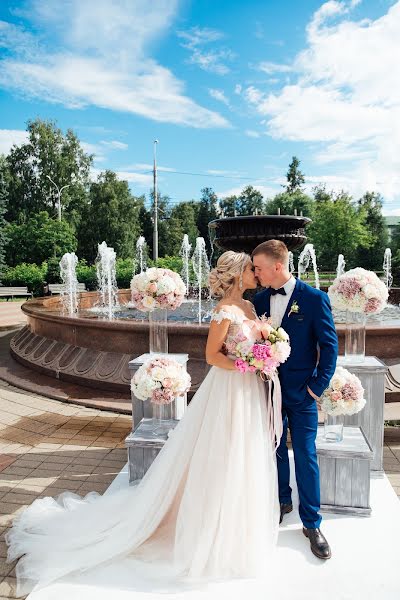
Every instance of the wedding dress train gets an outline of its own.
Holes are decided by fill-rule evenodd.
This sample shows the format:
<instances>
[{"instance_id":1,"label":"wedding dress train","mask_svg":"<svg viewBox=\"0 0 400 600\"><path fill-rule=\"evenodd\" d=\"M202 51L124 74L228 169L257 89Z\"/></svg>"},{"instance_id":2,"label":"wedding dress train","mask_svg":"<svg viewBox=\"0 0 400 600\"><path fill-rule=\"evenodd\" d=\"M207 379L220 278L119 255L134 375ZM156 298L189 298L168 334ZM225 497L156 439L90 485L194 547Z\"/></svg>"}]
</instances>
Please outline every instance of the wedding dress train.
<instances>
[{"instance_id":1,"label":"wedding dress train","mask_svg":"<svg viewBox=\"0 0 400 600\"><path fill-rule=\"evenodd\" d=\"M6 538L9 545L9 561L21 557L16 566L18 596L42 587L67 574L86 570L105 562L132 558L154 573L154 578L161 578L165 572L178 578L214 579L257 576L268 572L278 533L279 509L276 466L270 408L267 402L264 383L256 375L212 367L191 402L184 416L139 484L101 496L93 491L83 498L67 491L55 499L48 497L36 500L16 518ZM229 337L241 330L248 334L245 320L232 313L214 314L215 319L230 318Z\"/></svg>"}]
</instances>

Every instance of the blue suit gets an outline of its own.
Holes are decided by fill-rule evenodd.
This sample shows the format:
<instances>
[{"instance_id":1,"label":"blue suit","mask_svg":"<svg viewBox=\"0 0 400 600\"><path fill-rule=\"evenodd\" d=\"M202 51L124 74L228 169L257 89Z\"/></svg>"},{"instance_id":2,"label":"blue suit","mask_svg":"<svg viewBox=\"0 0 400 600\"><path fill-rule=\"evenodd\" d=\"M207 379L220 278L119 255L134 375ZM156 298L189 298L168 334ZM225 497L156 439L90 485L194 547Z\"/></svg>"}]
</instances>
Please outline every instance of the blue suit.
<instances>
[{"instance_id":1,"label":"blue suit","mask_svg":"<svg viewBox=\"0 0 400 600\"><path fill-rule=\"evenodd\" d=\"M291 351L290 358L278 368L282 391L282 404L283 434L277 452L277 459L279 486L279 498L281 503L291 503L291 494L288 450L287 446L287 428L290 428L295 464L296 479L299 493L299 514L304 526L308 528L318 528L321 524L319 471L315 443L318 424L318 411L315 399L307 392L307 386L319 397L328 386L335 370L338 351L338 342L328 295L297 279L295 288L290 299L281 324L290 337ZM270 316L270 289L268 288L255 295L254 304L257 314ZM298 306L298 312L289 313L294 301Z\"/></svg>"}]
</instances>

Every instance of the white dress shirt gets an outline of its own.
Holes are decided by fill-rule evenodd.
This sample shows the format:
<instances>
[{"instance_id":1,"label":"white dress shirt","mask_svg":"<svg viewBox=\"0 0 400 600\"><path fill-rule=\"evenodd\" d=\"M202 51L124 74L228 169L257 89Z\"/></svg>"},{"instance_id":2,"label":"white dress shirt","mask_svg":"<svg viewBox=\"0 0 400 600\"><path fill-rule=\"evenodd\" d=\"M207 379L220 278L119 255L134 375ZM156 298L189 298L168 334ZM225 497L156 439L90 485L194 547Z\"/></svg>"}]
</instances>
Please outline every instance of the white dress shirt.
<instances>
[{"instance_id":1,"label":"white dress shirt","mask_svg":"<svg viewBox=\"0 0 400 600\"><path fill-rule=\"evenodd\" d=\"M279 327L281 325L283 317L288 306L291 297L296 285L296 279L291 275L287 282L282 286L287 294L285 295L280 294L270 295L270 315L272 319L272 323L275 327Z\"/></svg>"}]
</instances>

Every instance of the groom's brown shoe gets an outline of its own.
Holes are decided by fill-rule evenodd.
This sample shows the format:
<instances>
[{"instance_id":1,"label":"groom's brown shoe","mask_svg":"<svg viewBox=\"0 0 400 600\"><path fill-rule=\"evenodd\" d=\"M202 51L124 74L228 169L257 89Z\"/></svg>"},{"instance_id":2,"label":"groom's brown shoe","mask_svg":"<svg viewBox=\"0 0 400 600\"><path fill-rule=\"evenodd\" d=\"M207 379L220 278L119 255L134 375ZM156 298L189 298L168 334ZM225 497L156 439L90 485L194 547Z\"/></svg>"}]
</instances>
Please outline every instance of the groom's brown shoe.
<instances>
[{"instance_id":1,"label":"groom's brown shoe","mask_svg":"<svg viewBox=\"0 0 400 600\"><path fill-rule=\"evenodd\" d=\"M331 550L329 545L326 539L322 533L319 528L312 529L308 529L303 526L303 532L306 537L310 540L310 544L311 550L315 556L323 560L331 558Z\"/></svg>"},{"instance_id":2,"label":"groom's brown shoe","mask_svg":"<svg viewBox=\"0 0 400 600\"><path fill-rule=\"evenodd\" d=\"M280 503L280 519L279 523L282 523L283 517L284 515L289 513L292 512L293 508L293 507L292 503Z\"/></svg>"}]
</instances>

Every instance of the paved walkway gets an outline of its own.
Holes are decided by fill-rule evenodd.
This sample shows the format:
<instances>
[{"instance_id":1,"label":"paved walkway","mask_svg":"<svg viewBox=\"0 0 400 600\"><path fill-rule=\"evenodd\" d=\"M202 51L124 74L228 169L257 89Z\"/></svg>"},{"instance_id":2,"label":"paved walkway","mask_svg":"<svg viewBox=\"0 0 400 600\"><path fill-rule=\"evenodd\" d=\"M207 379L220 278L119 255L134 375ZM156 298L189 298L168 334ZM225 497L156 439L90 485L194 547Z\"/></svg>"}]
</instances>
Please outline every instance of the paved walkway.
<instances>
[{"instance_id":1,"label":"paved walkway","mask_svg":"<svg viewBox=\"0 0 400 600\"><path fill-rule=\"evenodd\" d=\"M124 465L127 458L124 440L131 428L130 416L70 405L19 390L0 380L0 588L0 599L15 597L15 564L5 564L6 548L4 535L14 516L24 507L32 503L35 499L50 495L55 496L66 490L72 490L81 495L93 490L103 493ZM385 429L384 467L396 492L400 498L400 428Z\"/></svg>"},{"instance_id":2,"label":"paved walkway","mask_svg":"<svg viewBox=\"0 0 400 600\"><path fill-rule=\"evenodd\" d=\"M16 326L25 325L27 320L25 315L21 310L21 306L26 301L17 301L15 302L10 300L8 301L0 301L0 330L11 329Z\"/></svg>"},{"instance_id":3,"label":"paved walkway","mask_svg":"<svg viewBox=\"0 0 400 600\"><path fill-rule=\"evenodd\" d=\"M128 456L123 442L131 427L131 416L70 405L25 392L0 381L0 598L15 598L15 564L5 564L6 548L4 535L14 516L24 507L31 504L37 497L55 496L66 490L71 490L83 495L92 490L103 493L125 464Z\"/></svg>"}]
</instances>

